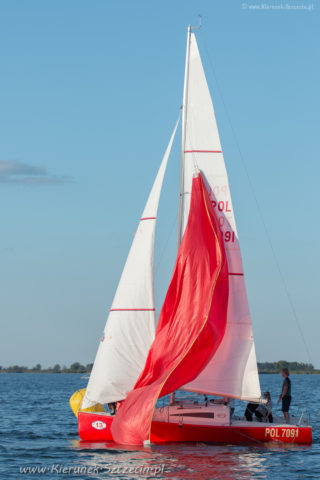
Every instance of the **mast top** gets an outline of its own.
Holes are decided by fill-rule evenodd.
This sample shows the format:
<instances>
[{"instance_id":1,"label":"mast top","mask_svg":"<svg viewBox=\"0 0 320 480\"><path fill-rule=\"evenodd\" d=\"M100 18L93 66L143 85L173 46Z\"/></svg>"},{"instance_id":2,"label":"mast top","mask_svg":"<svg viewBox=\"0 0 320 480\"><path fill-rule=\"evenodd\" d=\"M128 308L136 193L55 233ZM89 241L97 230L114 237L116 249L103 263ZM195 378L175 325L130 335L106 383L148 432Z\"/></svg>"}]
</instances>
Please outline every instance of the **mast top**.
<instances>
[{"instance_id":1,"label":"mast top","mask_svg":"<svg viewBox=\"0 0 320 480\"><path fill-rule=\"evenodd\" d=\"M199 18L199 24L197 26L193 26L189 25L188 28L188 32L191 33L191 31L196 29L200 29L202 25L202 15L199 14L198 16Z\"/></svg>"}]
</instances>

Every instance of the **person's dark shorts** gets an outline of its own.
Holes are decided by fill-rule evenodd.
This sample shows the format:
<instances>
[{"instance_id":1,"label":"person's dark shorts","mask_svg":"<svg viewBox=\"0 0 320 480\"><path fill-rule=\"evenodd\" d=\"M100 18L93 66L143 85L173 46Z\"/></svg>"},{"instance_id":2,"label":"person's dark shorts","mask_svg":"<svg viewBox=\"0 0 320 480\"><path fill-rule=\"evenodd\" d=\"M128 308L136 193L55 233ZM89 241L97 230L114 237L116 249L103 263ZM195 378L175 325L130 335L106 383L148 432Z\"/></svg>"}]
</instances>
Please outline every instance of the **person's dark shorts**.
<instances>
[{"instance_id":1,"label":"person's dark shorts","mask_svg":"<svg viewBox=\"0 0 320 480\"><path fill-rule=\"evenodd\" d=\"M282 411L284 412L288 412L289 410L290 405L291 401L291 396L286 396L282 398Z\"/></svg>"}]
</instances>

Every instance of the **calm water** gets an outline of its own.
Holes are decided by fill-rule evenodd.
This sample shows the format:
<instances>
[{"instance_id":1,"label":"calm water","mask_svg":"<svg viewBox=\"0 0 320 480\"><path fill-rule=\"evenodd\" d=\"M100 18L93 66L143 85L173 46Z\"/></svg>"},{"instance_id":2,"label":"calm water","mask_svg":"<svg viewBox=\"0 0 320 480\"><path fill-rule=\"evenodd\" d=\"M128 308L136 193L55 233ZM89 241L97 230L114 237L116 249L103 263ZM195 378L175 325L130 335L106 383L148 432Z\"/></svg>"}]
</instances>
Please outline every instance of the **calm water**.
<instances>
[{"instance_id":1,"label":"calm water","mask_svg":"<svg viewBox=\"0 0 320 480\"><path fill-rule=\"evenodd\" d=\"M128 479L154 478L165 479L210 479L214 480L269 479L275 480L320 479L320 425L316 423L313 430L314 442L312 447L270 445L257 447L219 446L200 444L157 446L145 448L117 446L113 444L84 444L78 440L76 420L68 405L69 396L76 390L85 386L87 381L79 375L64 374L0 374L1 421L0 426L0 479L68 478L95 479L109 478ZM316 420L320 407L320 376L293 375L293 411L301 404L305 403L309 405L312 425ZM281 388L281 375L261 375L262 390L269 389L275 401ZM151 472L160 471L156 474L140 473L142 468L149 468ZM123 468L136 468L136 473L123 473ZM236 413L243 413L243 404L238 401ZM36 473L23 473L22 469L37 468ZM114 473L110 473L111 468L119 469Z\"/></svg>"}]
</instances>

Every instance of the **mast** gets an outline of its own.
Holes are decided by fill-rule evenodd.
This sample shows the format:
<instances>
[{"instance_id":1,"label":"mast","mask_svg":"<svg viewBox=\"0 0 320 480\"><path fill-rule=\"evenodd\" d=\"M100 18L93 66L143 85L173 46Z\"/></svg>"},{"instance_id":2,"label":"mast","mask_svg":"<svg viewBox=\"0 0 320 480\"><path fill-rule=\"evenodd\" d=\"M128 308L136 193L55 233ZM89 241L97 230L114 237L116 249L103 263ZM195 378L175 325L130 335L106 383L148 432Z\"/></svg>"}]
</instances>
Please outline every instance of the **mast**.
<instances>
[{"instance_id":1,"label":"mast","mask_svg":"<svg viewBox=\"0 0 320 480\"><path fill-rule=\"evenodd\" d=\"M178 210L178 217L177 240L177 251L180 245L183 233L183 227L182 223L183 214L182 216L184 201L183 203L184 189L184 165L186 133L187 117L188 86L189 66L190 49L191 31L191 25L188 26L187 37L186 60L185 65L184 88L183 94L182 113L182 129L181 150L180 173L179 203Z\"/></svg>"},{"instance_id":2,"label":"mast","mask_svg":"<svg viewBox=\"0 0 320 480\"><path fill-rule=\"evenodd\" d=\"M184 88L183 92L182 113L182 133L181 142L180 177L179 196L178 215L177 238L177 250L178 252L184 231L183 226L183 220L184 198L185 193L184 190L184 183L185 149L186 137L187 115L188 91L189 63L190 55L191 30L192 28L189 23L187 31L187 37L186 58L185 65ZM170 394L170 404L174 404L175 400L175 391Z\"/></svg>"}]
</instances>

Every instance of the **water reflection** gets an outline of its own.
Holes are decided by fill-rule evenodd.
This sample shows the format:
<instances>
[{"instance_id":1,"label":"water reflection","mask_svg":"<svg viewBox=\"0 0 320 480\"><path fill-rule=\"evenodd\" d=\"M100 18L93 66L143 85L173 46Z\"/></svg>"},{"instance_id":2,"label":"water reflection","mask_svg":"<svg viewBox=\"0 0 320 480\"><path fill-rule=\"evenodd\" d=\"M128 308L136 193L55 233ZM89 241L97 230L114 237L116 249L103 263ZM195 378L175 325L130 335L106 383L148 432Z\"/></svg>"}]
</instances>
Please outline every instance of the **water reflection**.
<instances>
[{"instance_id":1,"label":"water reflection","mask_svg":"<svg viewBox=\"0 0 320 480\"><path fill-rule=\"evenodd\" d=\"M79 460L85 465L93 466L98 465L102 468L106 465L125 465L129 467L149 466L154 468L155 466L164 467L156 478L177 479L203 479L228 480L256 478L266 478L266 459L259 449L253 447L221 446L195 443L191 444L153 445L146 447L132 447L117 445L113 443L91 443L79 441L74 441L72 447L78 450ZM117 478L132 478L136 479L145 478L139 474L124 475Z\"/></svg>"}]
</instances>

